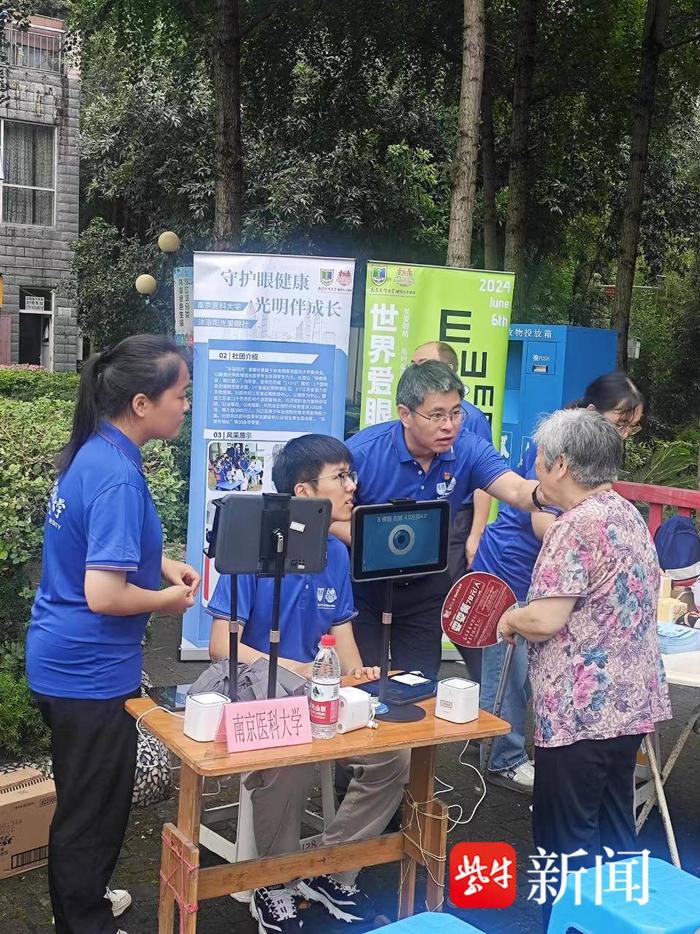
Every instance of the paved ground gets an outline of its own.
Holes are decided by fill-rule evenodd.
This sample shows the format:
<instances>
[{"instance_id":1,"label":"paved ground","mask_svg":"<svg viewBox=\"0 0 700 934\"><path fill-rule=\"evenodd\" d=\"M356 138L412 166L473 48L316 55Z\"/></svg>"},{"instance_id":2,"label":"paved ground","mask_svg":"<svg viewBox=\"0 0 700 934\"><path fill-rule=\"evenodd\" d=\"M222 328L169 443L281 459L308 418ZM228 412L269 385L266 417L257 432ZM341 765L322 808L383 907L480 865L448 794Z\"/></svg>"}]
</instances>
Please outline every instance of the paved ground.
<instances>
[{"instance_id":1,"label":"paved ground","mask_svg":"<svg viewBox=\"0 0 700 934\"><path fill-rule=\"evenodd\" d=\"M541 928L539 908L526 898L528 857L532 850L528 798L489 785L488 795L470 824L454 828L449 838L451 844L465 840L508 841L516 848L519 860L518 899L510 909L499 911L454 912L484 931L505 934L539 934ZM161 825L175 817L175 801L169 801L133 812L113 885L130 889L135 903L122 922L128 934L153 934L157 929L157 904ZM668 795L684 868L700 877L700 737L693 734L668 783ZM45 869L0 882L0 934L50 934L53 930ZM146 669L156 685L193 680L204 665L178 662L179 620L168 618L157 620L146 653ZM257 929L246 908L228 897L203 903L199 911L198 934L220 934L231 930L239 934L254 934ZM445 746L439 754L439 777L455 789L444 796L446 803L461 803L468 813L476 800L472 771L457 763L460 746ZM383 912L394 919L398 872L391 866L365 871L361 881ZM697 697L691 689L672 688L672 696L676 720L662 732L662 746L668 751ZM655 811L640 836L639 843L663 859L669 858L659 817ZM310 934L334 934L349 927L333 920L314 906L303 915ZM446 665L444 674L455 672L457 665ZM236 797L233 791L223 791L227 801ZM215 793L211 801L217 800L215 787L204 789Z\"/></svg>"}]
</instances>

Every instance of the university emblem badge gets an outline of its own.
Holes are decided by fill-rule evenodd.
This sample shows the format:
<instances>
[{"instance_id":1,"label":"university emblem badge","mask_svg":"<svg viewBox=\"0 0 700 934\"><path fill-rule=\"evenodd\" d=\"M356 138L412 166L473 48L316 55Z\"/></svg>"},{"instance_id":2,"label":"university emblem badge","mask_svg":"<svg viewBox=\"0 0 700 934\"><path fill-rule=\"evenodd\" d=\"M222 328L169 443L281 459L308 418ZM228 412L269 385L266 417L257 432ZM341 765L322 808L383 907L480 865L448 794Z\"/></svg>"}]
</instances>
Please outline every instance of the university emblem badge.
<instances>
[{"instance_id":1,"label":"university emblem badge","mask_svg":"<svg viewBox=\"0 0 700 934\"><path fill-rule=\"evenodd\" d=\"M387 270L386 266L376 266L372 268L371 275L372 281L375 285L380 286L384 284L387 280Z\"/></svg>"}]
</instances>

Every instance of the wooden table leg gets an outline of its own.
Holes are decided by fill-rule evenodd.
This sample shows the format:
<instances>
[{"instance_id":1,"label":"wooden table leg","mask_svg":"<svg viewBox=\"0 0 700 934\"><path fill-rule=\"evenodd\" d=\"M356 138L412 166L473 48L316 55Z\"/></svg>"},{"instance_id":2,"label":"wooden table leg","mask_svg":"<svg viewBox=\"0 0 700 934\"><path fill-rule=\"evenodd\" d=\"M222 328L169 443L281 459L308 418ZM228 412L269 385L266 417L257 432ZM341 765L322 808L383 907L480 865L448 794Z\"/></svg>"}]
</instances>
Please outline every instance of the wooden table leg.
<instances>
[{"instance_id":1,"label":"wooden table leg","mask_svg":"<svg viewBox=\"0 0 700 934\"><path fill-rule=\"evenodd\" d=\"M428 911L438 911L442 910L445 898L445 884L448 823L446 805L438 800L434 800L426 807L431 816L426 819L427 829L425 850L426 854L426 906Z\"/></svg>"},{"instance_id":2,"label":"wooden table leg","mask_svg":"<svg viewBox=\"0 0 700 934\"><path fill-rule=\"evenodd\" d=\"M199 863L199 849L190 842L188 838L170 823L165 823L163 830L163 842L159 907L159 934L172 934L174 919L174 905L177 900L180 916L180 934L196 934L198 904L197 894Z\"/></svg>"},{"instance_id":3,"label":"wooden table leg","mask_svg":"<svg viewBox=\"0 0 700 934\"><path fill-rule=\"evenodd\" d=\"M401 864L398 916L402 918L413 914L415 907L415 888L417 863L415 845L426 854L430 853L444 857L446 853L446 821L442 821L444 806L439 802L433 800L437 747L412 748L410 775L404 811L403 824L413 843L413 847L406 841L408 849L412 849L415 855L406 855ZM428 876L428 903L433 911L442 904L442 889L440 885L444 880L444 860L427 857L426 861L433 877ZM417 811L412 810L413 803L419 806Z\"/></svg>"},{"instance_id":4,"label":"wooden table leg","mask_svg":"<svg viewBox=\"0 0 700 934\"><path fill-rule=\"evenodd\" d=\"M203 778L183 762L181 768L178 807L177 827L181 834L197 847L199 842L199 829L201 817Z\"/></svg>"},{"instance_id":5,"label":"wooden table leg","mask_svg":"<svg viewBox=\"0 0 700 934\"><path fill-rule=\"evenodd\" d=\"M175 865L174 855L168 844L168 832L172 825L167 823L163 828L162 839L158 917L158 934L173 934L174 920L175 895L172 886L175 874Z\"/></svg>"},{"instance_id":6,"label":"wooden table leg","mask_svg":"<svg viewBox=\"0 0 700 934\"><path fill-rule=\"evenodd\" d=\"M162 847L158 934L172 934L175 918L175 902L177 901L181 917L180 928L181 934L195 934L197 923L197 891L199 860L198 848L203 778L182 762L181 769L178 808L177 829L171 823L164 826Z\"/></svg>"}]
</instances>

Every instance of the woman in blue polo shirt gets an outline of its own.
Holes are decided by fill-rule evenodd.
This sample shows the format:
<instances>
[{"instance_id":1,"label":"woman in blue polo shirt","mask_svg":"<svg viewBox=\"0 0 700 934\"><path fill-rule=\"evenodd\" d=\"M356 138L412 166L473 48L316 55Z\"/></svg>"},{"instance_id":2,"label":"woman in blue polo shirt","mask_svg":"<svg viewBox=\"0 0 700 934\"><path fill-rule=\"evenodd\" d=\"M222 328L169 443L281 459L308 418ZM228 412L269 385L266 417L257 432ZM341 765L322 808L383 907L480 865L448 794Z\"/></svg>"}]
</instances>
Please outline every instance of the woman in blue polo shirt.
<instances>
[{"instance_id":1,"label":"woman in blue polo shirt","mask_svg":"<svg viewBox=\"0 0 700 934\"><path fill-rule=\"evenodd\" d=\"M148 440L176 438L188 409L189 370L177 344L159 335L136 335L89 359L83 366L71 437L57 459L58 477L51 493L44 531L42 574L27 636L27 675L32 692L50 732L57 804L49 839L49 883L56 934L115 934L117 917L131 902L129 894L107 889L126 830L133 789L137 738L134 720L124 709L125 700L140 694L142 660L141 643L149 616L154 612L180 613L193 604L200 578L192 567L163 557L161 525L143 473L140 449ZM169 585L161 590L161 575Z\"/></svg>"},{"instance_id":2,"label":"woman in blue polo shirt","mask_svg":"<svg viewBox=\"0 0 700 934\"><path fill-rule=\"evenodd\" d=\"M547 513L531 514L502 503L497 519L484 530L471 570L491 572L507 582L521 603L526 600L543 535L556 516ZM515 649L501 714L511 725L511 733L495 740L487 775L489 782L531 795L534 782L534 768L525 749L525 728L529 693L527 647L520 639ZM616 371L602 375L587 386L582 399L572 403L570 407L583 407L597 410L613 423L624 440L639 431L644 403L643 395L623 371ZM482 650L481 673L481 704L484 709L492 710L505 656L506 642ZM533 443L525 452L518 471L525 479L536 479L535 463L537 448Z\"/></svg>"}]
</instances>

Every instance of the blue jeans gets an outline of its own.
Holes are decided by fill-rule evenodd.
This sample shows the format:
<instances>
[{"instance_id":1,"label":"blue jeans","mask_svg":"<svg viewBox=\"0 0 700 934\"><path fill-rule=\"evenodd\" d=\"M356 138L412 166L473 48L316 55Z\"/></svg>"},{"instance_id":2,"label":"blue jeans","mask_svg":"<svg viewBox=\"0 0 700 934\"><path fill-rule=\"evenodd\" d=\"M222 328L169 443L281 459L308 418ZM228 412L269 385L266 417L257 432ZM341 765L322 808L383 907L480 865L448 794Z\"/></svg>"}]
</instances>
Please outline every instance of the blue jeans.
<instances>
[{"instance_id":1,"label":"blue jeans","mask_svg":"<svg viewBox=\"0 0 700 934\"><path fill-rule=\"evenodd\" d=\"M509 676L504 695L500 716L511 724L511 732L507 735L495 737L489 771L500 772L515 768L527 761L528 757L525 747L525 729L530 690L528 675L528 666L527 643L520 637L514 649ZM497 689L506 656L507 643L504 641L496 645L482 649L480 703L480 708L493 712ZM482 743L482 757L487 744Z\"/></svg>"}]
</instances>

